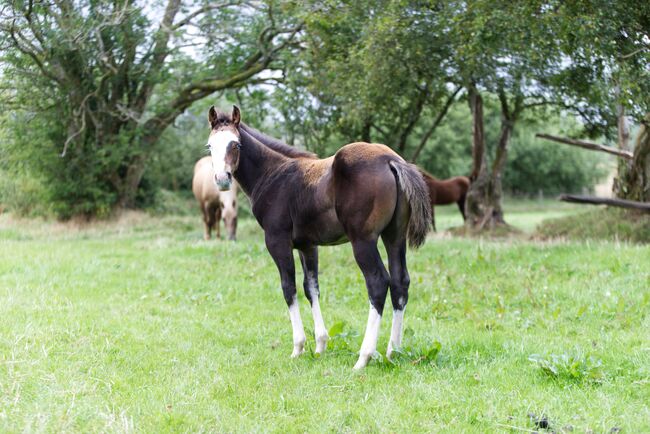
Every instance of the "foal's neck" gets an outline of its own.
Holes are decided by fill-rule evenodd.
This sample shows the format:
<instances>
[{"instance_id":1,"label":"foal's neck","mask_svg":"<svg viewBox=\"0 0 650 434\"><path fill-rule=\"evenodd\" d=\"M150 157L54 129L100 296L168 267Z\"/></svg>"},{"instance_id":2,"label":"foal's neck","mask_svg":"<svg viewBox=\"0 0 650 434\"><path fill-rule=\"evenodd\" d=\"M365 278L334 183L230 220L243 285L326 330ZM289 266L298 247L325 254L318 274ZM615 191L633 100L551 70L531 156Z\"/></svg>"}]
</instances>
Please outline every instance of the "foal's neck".
<instances>
[{"instance_id":1,"label":"foal's neck","mask_svg":"<svg viewBox=\"0 0 650 434\"><path fill-rule=\"evenodd\" d=\"M234 174L237 181L247 195L252 199L252 193L265 179L276 168L288 160L288 158L272 150L244 131L240 130L242 147L238 167Z\"/></svg>"}]
</instances>

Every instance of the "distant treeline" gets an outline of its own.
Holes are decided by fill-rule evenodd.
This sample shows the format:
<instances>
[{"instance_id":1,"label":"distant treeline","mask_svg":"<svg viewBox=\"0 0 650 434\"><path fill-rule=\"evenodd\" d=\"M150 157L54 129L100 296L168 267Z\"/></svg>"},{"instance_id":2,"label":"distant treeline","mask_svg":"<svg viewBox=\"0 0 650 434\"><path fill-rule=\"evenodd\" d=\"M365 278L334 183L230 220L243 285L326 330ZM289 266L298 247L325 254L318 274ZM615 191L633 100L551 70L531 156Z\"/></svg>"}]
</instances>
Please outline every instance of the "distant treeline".
<instances>
[{"instance_id":1,"label":"distant treeline","mask_svg":"<svg viewBox=\"0 0 650 434\"><path fill-rule=\"evenodd\" d=\"M635 123L650 107L650 2L527 0L426 1L355 1L297 2L272 1L200 2L194 6L175 0L161 2L82 0L74 2L12 2L0 9L0 103L7 108L0 113L0 203L20 213L51 213L60 217L106 215L117 207L142 207L151 205L160 189L187 189L193 162L202 155L208 132L205 117L209 105L240 104L247 122L325 157L347 142L362 140L384 143L441 178L473 172L481 181L477 186L495 194L490 209L499 210L500 190L527 194L583 191L598 181L605 172L602 157L534 139L536 131L615 142L617 120L626 115Z\"/></svg>"}]
</instances>

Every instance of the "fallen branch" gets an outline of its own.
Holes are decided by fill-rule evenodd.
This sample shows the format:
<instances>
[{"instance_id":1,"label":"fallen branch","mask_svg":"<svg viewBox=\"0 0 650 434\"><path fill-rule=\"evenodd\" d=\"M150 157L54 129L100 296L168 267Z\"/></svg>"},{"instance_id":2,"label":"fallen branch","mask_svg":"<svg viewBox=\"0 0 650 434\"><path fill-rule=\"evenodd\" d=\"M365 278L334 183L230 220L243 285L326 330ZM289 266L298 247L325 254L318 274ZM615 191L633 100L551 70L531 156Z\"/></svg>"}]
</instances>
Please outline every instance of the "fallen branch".
<instances>
[{"instance_id":1,"label":"fallen branch","mask_svg":"<svg viewBox=\"0 0 650 434\"><path fill-rule=\"evenodd\" d=\"M587 149L605 152L625 159L632 160L633 158L633 153L629 151L619 149L612 147L584 141L564 138L542 133L537 133L536 137L565 144L581 147Z\"/></svg>"},{"instance_id":2,"label":"fallen branch","mask_svg":"<svg viewBox=\"0 0 650 434\"><path fill-rule=\"evenodd\" d=\"M560 196L561 201L584 204L603 205L634 209L650 212L650 203L646 202L641 202L621 199L607 198L601 198L593 196L569 195L565 194Z\"/></svg>"}]
</instances>

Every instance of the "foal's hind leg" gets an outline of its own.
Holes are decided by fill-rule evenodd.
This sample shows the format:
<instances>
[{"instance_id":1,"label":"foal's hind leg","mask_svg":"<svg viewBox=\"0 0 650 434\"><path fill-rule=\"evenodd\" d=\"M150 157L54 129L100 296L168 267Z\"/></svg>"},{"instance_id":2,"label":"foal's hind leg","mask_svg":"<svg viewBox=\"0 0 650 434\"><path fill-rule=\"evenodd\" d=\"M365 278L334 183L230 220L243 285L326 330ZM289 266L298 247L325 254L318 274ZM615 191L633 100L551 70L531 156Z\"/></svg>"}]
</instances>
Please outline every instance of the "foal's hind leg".
<instances>
[{"instance_id":1,"label":"foal's hind leg","mask_svg":"<svg viewBox=\"0 0 650 434\"><path fill-rule=\"evenodd\" d=\"M200 206L203 217L204 227L204 239L208 241L211 237L211 228L210 217L209 213L210 213L209 205L206 203L201 203Z\"/></svg>"},{"instance_id":2,"label":"foal's hind leg","mask_svg":"<svg viewBox=\"0 0 650 434\"><path fill-rule=\"evenodd\" d=\"M318 251L316 246L314 246L299 251L304 274L304 279L303 283L305 294L311 305L314 323L314 327L316 346L315 353L321 354L326 348L329 337L325 327L320 308L319 301L318 266Z\"/></svg>"},{"instance_id":3,"label":"foal's hind leg","mask_svg":"<svg viewBox=\"0 0 650 434\"><path fill-rule=\"evenodd\" d=\"M355 364L354 369L361 369L365 367L376 350L377 343L383 309L388 290L389 281L389 277L377 248L377 238L369 240L358 240L352 241L353 250L355 258L364 276L366 283L370 305L369 315L366 330L357 363Z\"/></svg>"},{"instance_id":4,"label":"foal's hind leg","mask_svg":"<svg viewBox=\"0 0 650 434\"><path fill-rule=\"evenodd\" d=\"M393 319L390 339L388 345L386 355L390 359L394 348L401 348L403 321L405 307L408 301L408 292L410 281L406 263L406 241L405 237L400 237L394 238L389 235L382 236L388 256L390 276L390 291L393 310Z\"/></svg>"}]
</instances>

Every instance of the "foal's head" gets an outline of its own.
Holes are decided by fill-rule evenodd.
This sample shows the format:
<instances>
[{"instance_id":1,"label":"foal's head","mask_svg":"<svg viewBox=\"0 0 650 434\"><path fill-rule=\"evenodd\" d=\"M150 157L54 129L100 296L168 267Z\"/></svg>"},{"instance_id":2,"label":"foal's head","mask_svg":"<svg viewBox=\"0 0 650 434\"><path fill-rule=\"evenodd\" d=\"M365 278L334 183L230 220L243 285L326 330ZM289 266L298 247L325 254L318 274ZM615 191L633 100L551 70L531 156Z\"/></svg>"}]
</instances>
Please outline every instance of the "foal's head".
<instances>
[{"instance_id":1,"label":"foal's head","mask_svg":"<svg viewBox=\"0 0 650 434\"><path fill-rule=\"evenodd\" d=\"M218 188L222 191L229 190L232 183L232 174L238 167L241 142L239 130L240 116L240 112L238 106L233 106L233 110L230 116L222 112L218 111L213 106L209 109L208 118L211 128L211 130L207 145L211 152L213 169L215 174L215 182Z\"/></svg>"}]
</instances>

